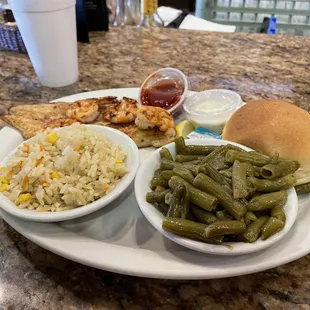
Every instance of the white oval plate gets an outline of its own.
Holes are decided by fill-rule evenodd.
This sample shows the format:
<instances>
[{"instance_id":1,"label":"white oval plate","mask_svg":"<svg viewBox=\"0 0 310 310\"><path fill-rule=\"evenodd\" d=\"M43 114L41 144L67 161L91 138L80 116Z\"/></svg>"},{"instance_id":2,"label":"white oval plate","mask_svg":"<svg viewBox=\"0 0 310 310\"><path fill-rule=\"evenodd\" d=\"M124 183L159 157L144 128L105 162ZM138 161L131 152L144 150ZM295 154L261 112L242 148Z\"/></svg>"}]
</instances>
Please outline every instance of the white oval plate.
<instances>
[{"instance_id":1,"label":"white oval plate","mask_svg":"<svg viewBox=\"0 0 310 310\"><path fill-rule=\"evenodd\" d=\"M239 256L221 256L204 254L179 245L165 237L150 225L141 212L137 204L133 190L131 185L120 197L104 208L92 214L69 221L54 223L43 223L26 221L11 215L0 208L0 216L11 226L21 234L33 242L54 253L80 263L97 268L123 274L145 277L172 279L211 279L238 276L258 272L279 266L293 261L310 253L310 232L309 228L310 218L309 206L310 200L310 195L304 195L300 197L298 214L295 224L286 236L271 247L256 253ZM126 89L108 89L79 94L57 99L61 101L70 101L111 95L120 97L125 96L137 99L139 88L128 88ZM19 132L11 128L6 127L0 131L0 159L23 141L22 137ZM154 149L139 149L141 160L150 156Z\"/></svg>"},{"instance_id":2,"label":"white oval plate","mask_svg":"<svg viewBox=\"0 0 310 310\"><path fill-rule=\"evenodd\" d=\"M137 147L133 140L128 136L121 132L112 128L95 125L85 125L101 133L113 143L118 143L122 148L128 152L128 156L126 160L126 165L129 171L126 175L122 177L120 181L110 193L89 204L73 209L56 212L40 212L33 210L19 208L7 197L0 192L0 207L7 212L17 217L27 220L43 222L51 222L69 220L89 214L98 210L109 204L123 193L132 182L139 166L139 152ZM9 159L13 156L19 146L18 144L1 162L0 165L4 166ZM57 130L62 130L65 128L58 128Z\"/></svg>"},{"instance_id":3,"label":"white oval plate","mask_svg":"<svg viewBox=\"0 0 310 310\"><path fill-rule=\"evenodd\" d=\"M298 199L294 188L288 189L288 199L284 207L284 209L286 216L286 223L283 230L264 241L260 239L253 243L236 242L234 243L227 243L230 247L205 243L193 240L174 234L162 229L162 223L165 217L151 204L145 201L146 193L150 191L149 183L153 176L155 170L159 168L161 159L160 158L159 149L145 160L139 169L135 181L135 192L137 201L140 209L147 219L158 231L171 240L181 245L200 252L219 255L236 255L247 254L261 250L269 247L284 237L289 231L293 225L296 219L298 208ZM242 145L223 140L207 139L190 139L185 141L187 145L217 145L234 144L248 151L252 150ZM175 156L175 143L173 142L165 146L171 153L174 158Z\"/></svg>"}]
</instances>

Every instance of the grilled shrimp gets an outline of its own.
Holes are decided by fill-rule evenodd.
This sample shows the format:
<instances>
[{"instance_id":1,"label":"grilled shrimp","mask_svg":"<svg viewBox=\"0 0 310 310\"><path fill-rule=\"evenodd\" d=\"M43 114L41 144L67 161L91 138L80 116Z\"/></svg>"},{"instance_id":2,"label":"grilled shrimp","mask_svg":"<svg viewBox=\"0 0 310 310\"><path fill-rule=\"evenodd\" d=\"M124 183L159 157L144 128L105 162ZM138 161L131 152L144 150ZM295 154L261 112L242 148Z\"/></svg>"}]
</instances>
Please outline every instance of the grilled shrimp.
<instances>
[{"instance_id":1,"label":"grilled shrimp","mask_svg":"<svg viewBox=\"0 0 310 310\"><path fill-rule=\"evenodd\" d=\"M98 101L96 99L92 100L93 99L87 99L85 100L80 100L75 102L71 104L70 105L67 111L67 116L72 119L73 119L82 123L89 123L95 120L98 116L100 112L99 111L99 107L96 101Z\"/></svg>"},{"instance_id":2,"label":"grilled shrimp","mask_svg":"<svg viewBox=\"0 0 310 310\"><path fill-rule=\"evenodd\" d=\"M176 132L173 118L169 112L162 108L150 106L144 106L140 108L139 107L136 118L135 123L139 129L145 130L152 129L156 127L161 131L165 132L165 135L173 137L175 136Z\"/></svg>"},{"instance_id":3,"label":"grilled shrimp","mask_svg":"<svg viewBox=\"0 0 310 310\"><path fill-rule=\"evenodd\" d=\"M105 120L109 121L112 123L129 123L134 121L136 117L137 113L137 102L136 100L125 97L120 101L121 102L117 101L113 104L109 105L103 112L103 116Z\"/></svg>"}]
</instances>

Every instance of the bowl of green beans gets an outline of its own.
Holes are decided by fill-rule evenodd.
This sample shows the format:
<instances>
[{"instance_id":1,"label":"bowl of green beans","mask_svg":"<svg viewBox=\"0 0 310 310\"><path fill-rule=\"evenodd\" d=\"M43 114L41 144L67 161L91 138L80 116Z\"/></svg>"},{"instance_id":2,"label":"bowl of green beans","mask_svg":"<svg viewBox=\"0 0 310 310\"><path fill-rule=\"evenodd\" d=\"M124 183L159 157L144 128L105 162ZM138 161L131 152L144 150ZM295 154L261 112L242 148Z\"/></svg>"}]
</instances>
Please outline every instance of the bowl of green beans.
<instances>
[{"instance_id":1,"label":"bowl of green beans","mask_svg":"<svg viewBox=\"0 0 310 310\"><path fill-rule=\"evenodd\" d=\"M299 167L298 162L284 160L277 155L267 156L252 150L244 146L224 140L206 139L185 139L178 136L175 141L157 150L141 164L135 180L135 194L140 209L148 221L160 232L166 237L179 244L188 248L205 253L221 255L238 255L251 253L272 246L287 234L295 222L298 209L298 199L294 188L296 181L294 173Z\"/></svg>"}]
</instances>

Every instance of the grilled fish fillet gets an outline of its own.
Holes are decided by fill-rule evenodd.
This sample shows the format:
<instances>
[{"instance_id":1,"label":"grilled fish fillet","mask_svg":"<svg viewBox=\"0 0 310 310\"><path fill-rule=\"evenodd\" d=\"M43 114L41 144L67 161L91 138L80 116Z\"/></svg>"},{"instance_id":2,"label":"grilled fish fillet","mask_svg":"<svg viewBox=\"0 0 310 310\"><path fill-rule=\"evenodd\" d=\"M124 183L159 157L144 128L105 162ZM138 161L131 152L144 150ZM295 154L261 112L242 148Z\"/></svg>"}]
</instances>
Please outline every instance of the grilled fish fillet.
<instances>
[{"instance_id":1,"label":"grilled fish fillet","mask_svg":"<svg viewBox=\"0 0 310 310\"><path fill-rule=\"evenodd\" d=\"M136 144L140 148L147 147L151 146L157 148L174 141L174 137L168 136L161 131L157 129L147 130L140 130L134 123L126 124L116 124L110 123L105 125L106 126L119 130L129 136ZM99 122L97 123L95 122L94 124L102 125L103 123Z\"/></svg>"},{"instance_id":2,"label":"grilled fish fillet","mask_svg":"<svg viewBox=\"0 0 310 310\"><path fill-rule=\"evenodd\" d=\"M25 138L29 138L33 137L36 133L42 131L46 128L44 124L54 120L66 118L66 112L68 108L69 104L68 102L59 102L57 103L48 103L28 105L21 105L13 107L9 110L9 114L3 116L2 120L21 131L21 132Z\"/></svg>"},{"instance_id":3,"label":"grilled fish fillet","mask_svg":"<svg viewBox=\"0 0 310 310\"><path fill-rule=\"evenodd\" d=\"M30 138L36 135L36 134L44 129L44 121L42 120L38 120L33 118L29 118L18 115L6 115L2 117L3 121L19 130L26 139Z\"/></svg>"}]
</instances>

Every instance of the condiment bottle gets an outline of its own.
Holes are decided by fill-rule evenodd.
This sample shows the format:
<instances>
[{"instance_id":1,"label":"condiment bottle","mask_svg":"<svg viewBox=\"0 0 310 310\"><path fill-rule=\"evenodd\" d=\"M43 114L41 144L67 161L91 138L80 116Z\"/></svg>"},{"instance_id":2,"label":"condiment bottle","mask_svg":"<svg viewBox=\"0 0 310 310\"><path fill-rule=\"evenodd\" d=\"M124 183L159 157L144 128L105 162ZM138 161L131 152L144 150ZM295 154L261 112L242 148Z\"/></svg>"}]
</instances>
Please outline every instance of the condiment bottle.
<instances>
[{"instance_id":1,"label":"condiment bottle","mask_svg":"<svg viewBox=\"0 0 310 310\"><path fill-rule=\"evenodd\" d=\"M1 0L0 5L0 12L2 15L5 23L9 23L15 22L15 20L13 14L8 5L6 2L2 2Z\"/></svg>"},{"instance_id":2,"label":"condiment bottle","mask_svg":"<svg viewBox=\"0 0 310 310\"><path fill-rule=\"evenodd\" d=\"M139 21L138 27L144 27L148 28L153 27L164 27L164 24L157 12L158 4L158 0L141 0L141 12L140 23Z\"/></svg>"},{"instance_id":3,"label":"condiment bottle","mask_svg":"<svg viewBox=\"0 0 310 310\"><path fill-rule=\"evenodd\" d=\"M124 27L125 26L136 25L138 21L137 18L137 14L139 14L139 12L137 12L138 3L136 2L139 0L116 0L115 13L115 18L113 24L113 26L119 27L118 26Z\"/></svg>"}]
</instances>

